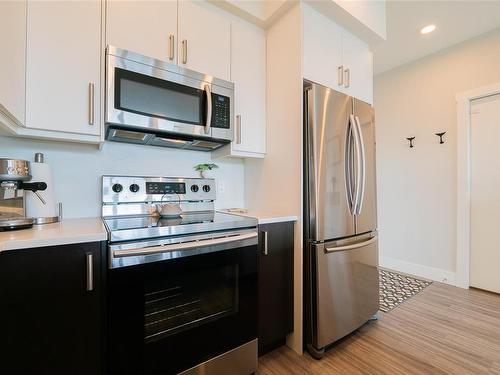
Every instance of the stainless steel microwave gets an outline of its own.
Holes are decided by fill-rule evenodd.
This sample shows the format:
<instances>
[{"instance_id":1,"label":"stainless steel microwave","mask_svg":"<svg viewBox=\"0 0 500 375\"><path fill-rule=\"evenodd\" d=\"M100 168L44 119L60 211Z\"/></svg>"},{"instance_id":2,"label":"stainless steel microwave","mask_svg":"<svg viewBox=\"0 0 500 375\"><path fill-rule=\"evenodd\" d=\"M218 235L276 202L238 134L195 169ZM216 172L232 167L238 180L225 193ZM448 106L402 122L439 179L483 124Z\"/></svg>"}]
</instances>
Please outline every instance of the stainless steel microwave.
<instances>
[{"instance_id":1,"label":"stainless steel microwave","mask_svg":"<svg viewBox=\"0 0 500 375\"><path fill-rule=\"evenodd\" d=\"M106 53L106 90L105 107L106 139L112 141L199 150L213 150L233 140L234 83L219 79L129 51L108 45Z\"/></svg>"}]
</instances>

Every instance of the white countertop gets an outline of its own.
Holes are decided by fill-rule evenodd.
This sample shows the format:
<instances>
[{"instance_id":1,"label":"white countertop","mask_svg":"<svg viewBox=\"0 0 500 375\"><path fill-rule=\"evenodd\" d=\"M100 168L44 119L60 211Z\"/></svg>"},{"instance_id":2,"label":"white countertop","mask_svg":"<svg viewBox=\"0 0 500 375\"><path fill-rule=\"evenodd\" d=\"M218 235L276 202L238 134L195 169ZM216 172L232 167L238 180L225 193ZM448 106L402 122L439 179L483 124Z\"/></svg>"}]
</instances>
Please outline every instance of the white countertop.
<instances>
[{"instance_id":1,"label":"white countertop","mask_svg":"<svg viewBox=\"0 0 500 375\"><path fill-rule=\"evenodd\" d=\"M49 246L54 246L67 244L102 241L107 240L107 233L101 218L84 218L82 219L64 219L58 223L39 225L33 225L34 228L0 232L0 251Z\"/></svg>"},{"instance_id":2,"label":"white countertop","mask_svg":"<svg viewBox=\"0 0 500 375\"><path fill-rule=\"evenodd\" d=\"M249 210L243 213L242 212L238 212L223 210L219 210L220 212L227 213L239 216L249 217L254 218L258 220L258 224L267 224L283 222L296 221L298 220L298 217L294 215L285 215L273 213L268 213Z\"/></svg>"}]
</instances>

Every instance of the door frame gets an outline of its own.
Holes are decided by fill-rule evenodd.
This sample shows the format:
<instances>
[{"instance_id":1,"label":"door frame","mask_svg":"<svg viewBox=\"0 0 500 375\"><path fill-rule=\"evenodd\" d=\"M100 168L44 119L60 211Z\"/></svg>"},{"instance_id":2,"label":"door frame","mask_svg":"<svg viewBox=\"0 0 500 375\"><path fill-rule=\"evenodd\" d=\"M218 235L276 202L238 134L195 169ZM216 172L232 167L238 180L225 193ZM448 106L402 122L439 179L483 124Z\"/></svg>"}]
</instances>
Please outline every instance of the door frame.
<instances>
[{"instance_id":1,"label":"door frame","mask_svg":"<svg viewBox=\"0 0 500 375\"><path fill-rule=\"evenodd\" d=\"M468 289L470 284L470 265L471 245L470 241L471 217L471 122L471 104L472 100L478 99L489 96L500 94L500 82L491 85L485 86L468 91L456 94L457 110L457 216L457 226L456 239L457 245L456 268L456 286Z\"/></svg>"}]
</instances>

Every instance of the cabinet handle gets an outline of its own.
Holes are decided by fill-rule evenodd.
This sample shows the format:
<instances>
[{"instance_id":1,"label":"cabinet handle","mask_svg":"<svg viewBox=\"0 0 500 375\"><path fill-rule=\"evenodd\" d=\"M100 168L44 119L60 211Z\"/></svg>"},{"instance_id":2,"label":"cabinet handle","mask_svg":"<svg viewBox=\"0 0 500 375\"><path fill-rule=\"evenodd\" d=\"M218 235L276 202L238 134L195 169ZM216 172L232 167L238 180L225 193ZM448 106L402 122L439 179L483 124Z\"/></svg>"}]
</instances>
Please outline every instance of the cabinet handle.
<instances>
[{"instance_id":1,"label":"cabinet handle","mask_svg":"<svg viewBox=\"0 0 500 375\"><path fill-rule=\"evenodd\" d=\"M263 231L263 243L264 241L263 250L263 255L267 256L268 254L268 231Z\"/></svg>"},{"instance_id":2,"label":"cabinet handle","mask_svg":"<svg viewBox=\"0 0 500 375\"><path fill-rule=\"evenodd\" d=\"M93 254L87 252L86 257L86 291L91 291L94 289L93 272Z\"/></svg>"},{"instance_id":3,"label":"cabinet handle","mask_svg":"<svg viewBox=\"0 0 500 375\"><path fill-rule=\"evenodd\" d=\"M241 119L241 115L237 115L236 117L237 127L237 135L236 142L237 144L241 144L242 142L242 134Z\"/></svg>"},{"instance_id":4,"label":"cabinet handle","mask_svg":"<svg viewBox=\"0 0 500 375\"><path fill-rule=\"evenodd\" d=\"M183 53L183 58L182 63L185 64L187 63L187 53L188 43L187 39L185 39L182 41Z\"/></svg>"},{"instance_id":5,"label":"cabinet handle","mask_svg":"<svg viewBox=\"0 0 500 375\"><path fill-rule=\"evenodd\" d=\"M169 59L173 61L174 59L174 50L175 38L173 34L170 34L169 37Z\"/></svg>"},{"instance_id":6,"label":"cabinet handle","mask_svg":"<svg viewBox=\"0 0 500 375\"><path fill-rule=\"evenodd\" d=\"M341 86L344 84L344 69L343 65L342 65L338 67L338 85Z\"/></svg>"},{"instance_id":7,"label":"cabinet handle","mask_svg":"<svg viewBox=\"0 0 500 375\"><path fill-rule=\"evenodd\" d=\"M344 70L345 74L345 88L349 88L350 86L350 69L348 68Z\"/></svg>"},{"instance_id":8,"label":"cabinet handle","mask_svg":"<svg viewBox=\"0 0 500 375\"><path fill-rule=\"evenodd\" d=\"M88 98L89 104L88 109L89 107L88 114L88 124L90 125L94 125L94 83L90 82L89 81L88 90Z\"/></svg>"}]
</instances>

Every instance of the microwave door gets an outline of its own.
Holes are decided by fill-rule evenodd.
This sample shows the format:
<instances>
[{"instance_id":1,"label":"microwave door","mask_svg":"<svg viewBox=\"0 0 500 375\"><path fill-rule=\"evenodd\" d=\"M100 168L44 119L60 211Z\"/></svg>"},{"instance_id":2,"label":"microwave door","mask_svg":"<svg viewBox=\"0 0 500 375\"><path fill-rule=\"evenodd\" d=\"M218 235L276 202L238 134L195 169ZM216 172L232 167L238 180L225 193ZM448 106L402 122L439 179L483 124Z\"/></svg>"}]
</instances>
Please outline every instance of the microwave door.
<instances>
[{"instance_id":1,"label":"microwave door","mask_svg":"<svg viewBox=\"0 0 500 375\"><path fill-rule=\"evenodd\" d=\"M212 106L208 106L212 100L211 84L177 73L155 68L119 57L108 55L107 78L106 123L118 126L154 132L166 132L203 138L211 138ZM207 132L207 115L209 115L209 124Z\"/></svg>"}]
</instances>

